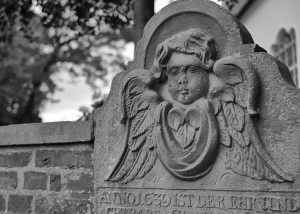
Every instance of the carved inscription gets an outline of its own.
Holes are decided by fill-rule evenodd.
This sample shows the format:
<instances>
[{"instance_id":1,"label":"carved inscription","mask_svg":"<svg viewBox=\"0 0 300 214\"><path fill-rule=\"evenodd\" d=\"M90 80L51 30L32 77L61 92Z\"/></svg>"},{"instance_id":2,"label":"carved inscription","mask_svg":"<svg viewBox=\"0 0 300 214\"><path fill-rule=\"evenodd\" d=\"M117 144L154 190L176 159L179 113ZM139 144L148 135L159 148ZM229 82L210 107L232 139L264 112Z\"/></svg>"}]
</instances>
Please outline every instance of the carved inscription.
<instances>
[{"instance_id":1,"label":"carved inscription","mask_svg":"<svg viewBox=\"0 0 300 214\"><path fill-rule=\"evenodd\" d=\"M270 194L260 193L260 196L254 195L258 193L245 192L241 193L232 191L228 192L222 191L209 191L195 190L191 191L181 190L142 189L128 189L106 188L98 188L97 199L98 213L105 214L114 214L118 213L129 214L238 214L271 213L299 213L300 209L300 197L294 195L291 197L287 195L285 196L270 196Z\"/></svg>"}]
</instances>

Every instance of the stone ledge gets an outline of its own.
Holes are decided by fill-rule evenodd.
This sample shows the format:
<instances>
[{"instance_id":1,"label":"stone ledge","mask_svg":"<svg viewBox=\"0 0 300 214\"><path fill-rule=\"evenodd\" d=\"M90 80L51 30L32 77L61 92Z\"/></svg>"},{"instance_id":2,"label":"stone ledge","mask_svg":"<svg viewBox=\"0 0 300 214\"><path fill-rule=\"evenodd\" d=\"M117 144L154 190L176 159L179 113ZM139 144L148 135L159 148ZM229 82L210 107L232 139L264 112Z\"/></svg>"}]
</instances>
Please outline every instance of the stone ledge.
<instances>
[{"instance_id":1,"label":"stone ledge","mask_svg":"<svg viewBox=\"0 0 300 214\"><path fill-rule=\"evenodd\" d=\"M23 145L49 144L73 143L80 142L91 142L93 139L93 123L90 121L79 121L75 122L64 122L42 123L24 124L16 125L12 125L0 127L0 146Z\"/></svg>"}]
</instances>

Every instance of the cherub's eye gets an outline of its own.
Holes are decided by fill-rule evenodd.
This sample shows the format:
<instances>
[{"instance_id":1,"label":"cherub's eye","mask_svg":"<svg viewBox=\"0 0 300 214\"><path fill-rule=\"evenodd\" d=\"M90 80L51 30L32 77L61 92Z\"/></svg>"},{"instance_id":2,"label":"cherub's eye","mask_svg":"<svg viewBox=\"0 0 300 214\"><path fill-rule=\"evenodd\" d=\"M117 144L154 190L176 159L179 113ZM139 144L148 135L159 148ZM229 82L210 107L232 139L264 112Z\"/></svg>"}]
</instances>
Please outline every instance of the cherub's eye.
<instances>
[{"instance_id":1,"label":"cherub's eye","mask_svg":"<svg viewBox=\"0 0 300 214\"><path fill-rule=\"evenodd\" d=\"M178 68L172 68L168 70L168 73L172 75L174 75L178 74L179 70Z\"/></svg>"},{"instance_id":2,"label":"cherub's eye","mask_svg":"<svg viewBox=\"0 0 300 214\"><path fill-rule=\"evenodd\" d=\"M195 66L189 66L187 69L187 71L193 73L197 72L201 72L203 70L199 67Z\"/></svg>"}]
</instances>

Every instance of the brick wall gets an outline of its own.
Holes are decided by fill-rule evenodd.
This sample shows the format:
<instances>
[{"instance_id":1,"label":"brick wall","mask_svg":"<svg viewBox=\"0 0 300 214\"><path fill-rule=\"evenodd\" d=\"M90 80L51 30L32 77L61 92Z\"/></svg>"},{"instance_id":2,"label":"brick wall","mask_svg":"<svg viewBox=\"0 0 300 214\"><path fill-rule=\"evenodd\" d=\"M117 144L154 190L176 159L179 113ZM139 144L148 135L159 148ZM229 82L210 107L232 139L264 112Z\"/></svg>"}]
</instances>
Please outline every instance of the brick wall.
<instances>
[{"instance_id":1,"label":"brick wall","mask_svg":"<svg viewBox=\"0 0 300 214\"><path fill-rule=\"evenodd\" d=\"M42 125L46 130L52 126L57 128L57 130L53 129L49 132L42 132L40 125L34 125L30 132L34 130L37 132L31 139L25 136L27 132L21 128L25 126L12 126L8 128L0 128L0 213L21 214L45 214L49 213L54 214L88 214L93 213L94 190L93 181L93 154L92 129L89 123L78 123L78 126L71 126L67 123L55 123L57 124ZM11 129L19 129L18 136L13 136L14 141L8 140L2 140L2 137L11 137L6 133L12 133ZM90 135L83 135L90 131ZM17 143L17 138L22 143ZM84 133L78 136L78 132ZM69 135L70 133L73 137L64 135ZM41 132L43 137L39 136ZM71 134L76 131L75 135ZM47 134L52 135L47 137Z\"/></svg>"}]
</instances>

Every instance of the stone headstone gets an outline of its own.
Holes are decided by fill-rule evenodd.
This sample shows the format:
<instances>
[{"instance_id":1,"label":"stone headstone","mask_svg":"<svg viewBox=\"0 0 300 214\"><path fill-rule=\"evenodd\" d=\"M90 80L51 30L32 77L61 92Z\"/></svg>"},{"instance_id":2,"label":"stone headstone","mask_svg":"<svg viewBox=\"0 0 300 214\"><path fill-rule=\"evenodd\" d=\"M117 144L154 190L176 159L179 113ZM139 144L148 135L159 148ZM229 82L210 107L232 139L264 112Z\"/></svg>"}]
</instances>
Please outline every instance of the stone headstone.
<instances>
[{"instance_id":1,"label":"stone headstone","mask_svg":"<svg viewBox=\"0 0 300 214\"><path fill-rule=\"evenodd\" d=\"M254 42L247 29L228 12L215 3L204 0L182 0L171 4L154 16L145 27L143 37L137 45L134 61L129 64L127 71L120 73L114 78L110 94L104 107L98 110L95 115L95 189L97 213L134 213L205 214L300 213L300 92L293 84L287 67L268 54Z\"/></svg>"}]
</instances>

